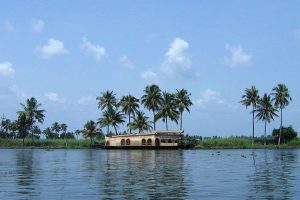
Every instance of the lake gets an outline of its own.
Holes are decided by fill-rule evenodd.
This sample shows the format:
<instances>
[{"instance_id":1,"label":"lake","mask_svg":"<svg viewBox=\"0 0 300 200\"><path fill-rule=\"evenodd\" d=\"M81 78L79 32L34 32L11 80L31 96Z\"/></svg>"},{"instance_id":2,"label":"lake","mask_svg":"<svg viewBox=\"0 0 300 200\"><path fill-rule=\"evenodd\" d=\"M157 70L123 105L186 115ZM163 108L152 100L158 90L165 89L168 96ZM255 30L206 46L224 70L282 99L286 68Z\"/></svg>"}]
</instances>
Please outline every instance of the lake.
<instances>
[{"instance_id":1,"label":"lake","mask_svg":"<svg viewBox=\"0 0 300 200\"><path fill-rule=\"evenodd\" d=\"M267 150L263 149L255 150L143 150L91 150L87 149L79 150L68 150L18 149L0 149L0 199L167 199L293 199L300 199L300 149L280 150Z\"/></svg>"}]
</instances>

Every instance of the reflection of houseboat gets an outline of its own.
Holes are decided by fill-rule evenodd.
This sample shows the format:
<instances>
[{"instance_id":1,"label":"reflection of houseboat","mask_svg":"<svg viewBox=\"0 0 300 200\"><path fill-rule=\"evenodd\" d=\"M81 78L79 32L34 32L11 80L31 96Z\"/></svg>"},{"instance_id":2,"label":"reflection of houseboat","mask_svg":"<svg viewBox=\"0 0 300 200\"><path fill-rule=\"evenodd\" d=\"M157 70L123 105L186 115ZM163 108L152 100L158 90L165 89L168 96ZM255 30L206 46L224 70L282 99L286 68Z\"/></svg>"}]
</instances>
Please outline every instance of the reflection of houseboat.
<instances>
[{"instance_id":1,"label":"reflection of houseboat","mask_svg":"<svg viewBox=\"0 0 300 200\"><path fill-rule=\"evenodd\" d=\"M105 144L104 148L111 149L117 148L126 149L176 149L180 148L181 141L183 130L176 130L171 131L167 130L162 130L164 131L154 131L150 133L140 134L123 135L107 136L105 138Z\"/></svg>"}]
</instances>

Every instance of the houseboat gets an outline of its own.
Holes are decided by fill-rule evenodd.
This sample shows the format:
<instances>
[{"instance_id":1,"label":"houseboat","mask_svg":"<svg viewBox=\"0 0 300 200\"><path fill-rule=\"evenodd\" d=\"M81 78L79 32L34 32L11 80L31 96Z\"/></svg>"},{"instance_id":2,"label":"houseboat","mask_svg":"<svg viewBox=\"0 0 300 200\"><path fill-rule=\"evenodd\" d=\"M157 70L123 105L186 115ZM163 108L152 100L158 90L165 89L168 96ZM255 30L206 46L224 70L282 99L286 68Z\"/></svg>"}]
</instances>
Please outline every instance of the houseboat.
<instances>
[{"instance_id":1,"label":"houseboat","mask_svg":"<svg viewBox=\"0 0 300 200\"><path fill-rule=\"evenodd\" d=\"M180 148L182 143L181 142L182 138L183 130L162 130L160 131L154 131L150 133L134 134L117 135L111 136L106 136L105 139L105 144L104 148L107 149L176 149Z\"/></svg>"}]
</instances>

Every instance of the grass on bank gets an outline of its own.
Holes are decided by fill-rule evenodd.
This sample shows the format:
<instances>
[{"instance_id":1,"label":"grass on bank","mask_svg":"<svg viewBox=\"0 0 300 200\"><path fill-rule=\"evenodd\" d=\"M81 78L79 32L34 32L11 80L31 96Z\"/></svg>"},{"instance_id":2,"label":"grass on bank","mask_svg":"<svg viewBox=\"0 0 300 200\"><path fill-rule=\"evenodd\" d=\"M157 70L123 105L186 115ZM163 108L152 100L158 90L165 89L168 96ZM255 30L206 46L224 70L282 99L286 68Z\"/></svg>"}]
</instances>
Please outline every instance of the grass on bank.
<instances>
[{"instance_id":1,"label":"grass on bank","mask_svg":"<svg viewBox=\"0 0 300 200\"><path fill-rule=\"evenodd\" d=\"M226 149L226 148L230 149L237 148L262 148L266 147L263 144L263 139L256 139L254 144L252 146L252 139L250 138L235 138L231 137L233 138L213 138L198 142L198 143L195 147L195 148L202 149L209 149L222 148ZM267 148L278 148L276 147L283 148L294 148L292 147L299 148L300 146L300 138L296 138L286 143L279 146L269 140L268 142L267 140Z\"/></svg>"},{"instance_id":2,"label":"grass on bank","mask_svg":"<svg viewBox=\"0 0 300 200\"><path fill-rule=\"evenodd\" d=\"M5 148L20 148L25 147L26 148L30 147L39 148L68 148L72 149L81 148L93 148L97 147L104 142L102 141L104 140L99 140L97 139L93 140L93 142L92 147L89 139L78 139L80 140L72 139L68 139L67 142L67 147L65 141L62 139L34 139L33 142L31 138L26 138L24 142L24 146L22 144L22 139L0 139L0 147Z\"/></svg>"}]
</instances>

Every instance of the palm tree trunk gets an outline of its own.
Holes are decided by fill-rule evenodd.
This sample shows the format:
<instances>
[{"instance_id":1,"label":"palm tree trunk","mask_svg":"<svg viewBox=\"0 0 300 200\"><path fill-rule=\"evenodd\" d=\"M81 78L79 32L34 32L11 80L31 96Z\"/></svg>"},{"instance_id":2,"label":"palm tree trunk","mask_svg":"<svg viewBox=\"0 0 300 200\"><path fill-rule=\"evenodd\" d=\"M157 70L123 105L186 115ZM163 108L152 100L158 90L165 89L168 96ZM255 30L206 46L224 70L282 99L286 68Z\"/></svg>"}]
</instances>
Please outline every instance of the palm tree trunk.
<instances>
[{"instance_id":1,"label":"palm tree trunk","mask_svg":"<svg viewBox=\"0 0 300 200\"><path fill-rule=\"evenodd\" d=\"M118 133L116 127L117 126L113 126L115 130L116 135L118 135Z\"/></svg>"},{"instance_id":2,"label":"palm tree trunk","mask_svg":"<svg viewBox=\"0 0 300 200\"><path fill-rule=\"evenodd\" d=\"M264 146L266 146L266 130L267 120L265 120L265 128L264 141Z\"/></svg>"},{"instance_id":3,"label":"palm tree trunk","mask_svg":"<svg viewBox=\"0 0 300 200\"><path fill-rule=\"evenodd\" d=\"M109 124L107 127L107 136L109 133Z\"/></svg>"},{"instance_id":4,"label":"palm tree trunk","mask_svg":"<svg viewBox=\"0 0 300 200\"><path fill-rule=\"evenodd\" d=\"M155 111L153 109L153 118L154 128L154 132L156 130L155 121Z\"/></svg>"},{"instance_id":5,"label":"palm tree trunk","mask_svg":"<svg viewBox=\"0 0 300 200\"><path fill-rule=\"evenodd\" d=\"M252 133L252 145L254 145L254 130L255 132L254 128L255 130L254 121L254 117L255 119L254 112L255 108L253 104L252 118L252 130L253 128Z\"/></svg>"},{"instance_id":6,"label":"palm tree trunk","mask_svg":"<svg viewBox=\"0 0 300 200\"><path fill-rule=\"evenodd\" d=\"M131 135L132 133L131 134L131 129L130 122L131 122L130 119L130 111L129 113L129 131Z\"/></svg>"},{"instance_id":7,"label":"palm tree trunk","mask_svg":"<svg viewBox=\"0 0 300 200\"><path fill-rule=\"evenodd\" d=\"M180 113L180 130L182 130L182 110Z\"/></svg>"},{"instance_id":8,"label":"palm tree trunk","mask_svg":"<svg viewBox=\"0 0 300 200\"><path fill-rule=\"evenodd\" d=\"M278 142L278 144L279 146L281 142L282 128L282 107L280 108L281 114L281 118L280 131Z\"/></svg>"},{"instance_id":9,"label":"palm tree trunk","mask_svg":"<svg viewBox=\"0 0 300 200\"><path fill-rule=\"evenodd\" d=\"M22 140L23 138L22 143L23 147L24 145L24 138L25 140L24 134Z\"/></svg>"},{"instance_id":10,"label":"palm tree trunk","mask_svg":"<svg viewBox=\"0 0 300 200\"><path fill-rule=\"evenodd\" d=\"M168 130L168 118L166 116L166 130Z\"/></svg>"}]
</instances>

